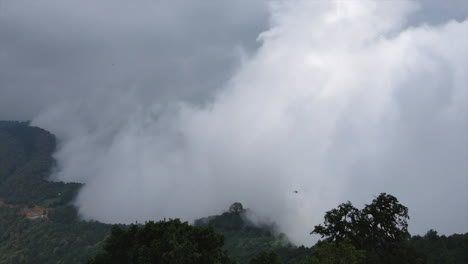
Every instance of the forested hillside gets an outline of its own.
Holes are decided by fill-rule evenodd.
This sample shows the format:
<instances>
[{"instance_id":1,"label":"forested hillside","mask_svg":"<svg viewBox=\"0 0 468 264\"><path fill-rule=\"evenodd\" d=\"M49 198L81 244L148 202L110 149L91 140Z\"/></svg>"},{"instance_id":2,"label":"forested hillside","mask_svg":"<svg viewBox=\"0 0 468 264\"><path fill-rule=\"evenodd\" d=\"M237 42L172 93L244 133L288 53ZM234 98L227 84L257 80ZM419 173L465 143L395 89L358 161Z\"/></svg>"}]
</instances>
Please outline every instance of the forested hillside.
<instances>
[{"instance_id":1,"label":"forested hillside","mask_svg":"<svg viewBox=\"0 0 468 264\"><path fill-rule=\"evenodd\" d=\"M196 220L193 225L176 220L149 222L143 225L125 225L113 226L93 221L83 221L78 218L76 208L70 205L82 184L75 183L52 182L47 180L56 164L52 155L56 147L55 137L45 130L31 126L26 122L0 121L0 264L40 263L86 263L93 258L92 263L116 263L115 258L121 263L169 263L173 260L182 261L176 263L260 263L300 263L304 264L345 263L398 263L459 264L468 263L468 234L441 236L431 229L425 236L410 236L407 230L408 209L399 203L395 197L385 194L380 195L361 210L354 207L350 202L342 204L326 213L323 224L304 231L321 235L323 239L311 248L293 245L284 234L279 233L274 223L252 223L248 216L251 211L237 202L221 214Z\"/></svg>"},{"instance_id":2,"label":"forested hillside","mask_svg":"<svg viewBox=\"0 0 468 264\"><path fill-rule=\"evenodd\" d=\"M430 230L423 236L413 236L410 240L410 244L427 256L427 264L450 263L468 263L468 233L462 234L454 234L449 236L439 235L435 230Z\"/></svg>"},{"instance_id":3,"label":"forested hillside","mask_svg":"<svg viewBox=\"0 0 468 264\"><path fill-rule=\"evenodd\" d=\"M46 207L53 206L62 206L70 202L81 185L77 183L50 182L46 179L49 176L54 165L52 154L56 146L56 141L54 136L50 133L42 129L35 127L30 127L26 122L6 122L4 121L0 123L0 198L4 202L9 204L24 205L30 205L34 204Z\"/></svg>"},{"instance_id":4,"label":"forested hillside","mask_svg":"<svg viewBox=\"0 0 468 264\"><path fill-rule=\"evenodd\" d=\"M96 222L78 221L76 210L70 203L82 184L75 183L51 182L47 180L54 166L54 161L52 155L56 146L55 137L50 133L42 129L30 126L25 122L18 122L2 121L0 125L0 263L10 264L17 263L83 263L97 252L100 247L100 243L109 232L111 226Z\"/></svg>"},{"instance_id":5,"label":"forested hillside","mask_svg":"<svg viewBox=\"0 0 468 264\"><path fill-rule=\"evenodd\" d=\"M236 202L225 212L220 215L212 216L196 220L194 226L212 226L217 231L225 236L225 246L231 256L237 261L241 263L246 263L261 251L277 251L286 261L287 254L298 248L290 242L284 234L278 233L274 223L262 224L255 224L248 219L249 209L244 209L241 203Z\"/></svg>"}]
</instances>

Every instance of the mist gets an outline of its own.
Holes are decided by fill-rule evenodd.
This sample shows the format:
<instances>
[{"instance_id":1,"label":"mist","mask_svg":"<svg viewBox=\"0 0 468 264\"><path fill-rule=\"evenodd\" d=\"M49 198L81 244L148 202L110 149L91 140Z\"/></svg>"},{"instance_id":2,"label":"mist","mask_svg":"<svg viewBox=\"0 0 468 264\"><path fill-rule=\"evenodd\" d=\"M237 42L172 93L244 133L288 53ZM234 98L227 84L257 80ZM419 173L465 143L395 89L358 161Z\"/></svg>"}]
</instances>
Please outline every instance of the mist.
<instances>
[{"instance_id":1,"label":"mist","mask_svg":"<svg viewBox=\"0 0 468 264\"><path fill-rule=\"evenodd\" d=\"M178 217L188 221L221 212L237 200L252 209L259 220L271 219L295 242L309 244L318 238L308 235L313 226L321 222L324 212L348 200L360 207L381 192L391 193L410 209L410 230L412 234L423 233L432 228L446 234L468 232L468 118L467 114L468 84L468 24L466 9L456 8L446 16L423 11L437 2L393 1L246 1L199 4L140 1L135 7L123 2L94 4L95 9L84 10L73 1L63 4L49 0L37 6L40 14L51 14L51 22L40 31L38 59L26 58L8 66L29 77L24 79L4 73L1 104L2 114L9 118L33 118L33 124L48 129L57 135L60 143L55 156L59 164L52 179L85 183L75 203L82 217L112 223L127 223ZM32 15L18 11L20 6L7 1L6 5L13 16L3 16L5 21L21 21L29 37L34 38ZM21 62L38 61L40 70L30 76ZM53 60L73 61L65 70ZM73 52L74 40L88 40L79 44L78 53ZM14 52L0 52L0 58L8 59ZM26 101L26 106L19 111L18 97ZM19 48L12 40L10 45L7 51ZM51 45L43 40L51 37L55 40ZM5 25L1 32L14 32ZM77 30L76 34L63 33L71 29ZM103 16L105 9L114 14ZM50 54L61 54L52 60Z\"/></svg>"}]
</instances>

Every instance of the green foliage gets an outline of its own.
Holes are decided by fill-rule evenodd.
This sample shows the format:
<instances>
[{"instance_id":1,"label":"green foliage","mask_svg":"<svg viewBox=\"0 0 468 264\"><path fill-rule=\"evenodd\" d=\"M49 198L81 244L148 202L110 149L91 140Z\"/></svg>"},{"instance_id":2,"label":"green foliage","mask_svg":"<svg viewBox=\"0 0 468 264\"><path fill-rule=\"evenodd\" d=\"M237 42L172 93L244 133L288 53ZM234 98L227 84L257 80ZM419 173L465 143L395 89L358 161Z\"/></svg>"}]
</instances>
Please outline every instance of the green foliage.
<instances>
[{"instance_id":1,"label":"green foliage","mask_svg":"<svg viewBox=\"0 0 468 264\"><path fill-rule=\"evenodd\" d=\"M301 261L301 264L355 264L362 263L365 257L365 251L356 249L348 240L344 240L339 243L330 242L326 241L319 241L313 248L313 255L306 258Z\"/></svg>"},{"instance_id":2,"label":"green foliage","mask_svg":"<svg viewBox=\"0 0 468 264\"><path fill-rule=\"evenodd\" d=\"M424 236L413 236L409 242L412 247L416 248L422 252L427 256L427 264L457 264L468 263L468 233L462 234L455 234L448 236L443 235L439 236L437 232L433 230L429 230Z\"/></svg>"},{"instance_id":3,"label":"green foliage","mask_svg":"<svg viewBox=\"0 0 468 264\"><path fill-rule=\"evenodd\" d=\"M356 209L349 201L340 205L336 209L326 212L324 224L316 226L312 232L320 235L330 242L336 243L338 247L346 241L349 241L356 249L367 251L365 263L414 263L419 257L408 248L406 242L409 237L407 220L409 219L408 212L408 208L400 204L395 196L384 193L382 193L370 203L361 210Z\"/></svg>"},{"instance_id":4,"label":"green foliage","mask_svg":"<svg viewBox=\"0 0 468 264\"><path fill-rule=\"evenodd\" d=\"M230 206L228 211L220 215L199 219L195 221L194 226L211 226L217 231L225 236L225 246L230 256L240 263L247 263L260 252L265 251L275 251L279 253L281 258L285 257L291 253L296 247L290 243L284 234L276 234L276 228L274 224L255 224L248 220L247 215L249 210L235 204Z\"/></svg>"},{"instance_id":5,"label":"green foliage","mask_svg":"<svg viewBox=\"0 0 468 264\"><path fill-rule=\"evenodd\" d=\"M282 263L288 263L299 264L305 260L308 259L313 256L314 250L314 248L309 248L302 245L298 247L294 246L286 247L282 247L276 250L282 261Z\"/></svg>"},{"instance_id":6,"label":"green foliage","mask_svg":"<svg viewBox=\"0 0 468 264\"><path fill-rule=\"evenodd\" d=\"M333 209L327 212L324 217L324 224L315 226L314 230L310 233L320 234L323 239L325 237L328 241L333 242L339 242L345 239L351 240L355 243L358 243L360 239L365 228L367 228L367 224L362 220L364 220L361 212L356 208L349 201L346 203L340 204L337 209Z\"/></svg>"},{"instance_id":7,"label":"green foliage","mask_svg":"<svg viewBox=\"0 0 468 264\"><path fill-rule=\"evenodd\" d=\"M30 127L28 123L22 122L10 122L0 121L0 264L25 263L62 263L66 264L83 263L92 256L94 256L101 247L101 242L110 231L110 225L93 222L79 221L75 207L68 204L73 198L81 185L76 183L50 182L46 180L50 174L55 163L52 156L55 146L55 137L47 131L34 127ZM46 215L42 218L28 219L23 215L22 210L30 210L39 205L44 208L38 213Z\"/></svg>"},{"instance_id":8,"label":"green foliage","mask_svg":"<svg viewBox=\"0 0 468 264\"><path fill-rule=\"evenodd\" d=\"M257 254L254 258L251 259L249 263L252 264L281 264L280 258L279 257L277 253L273 251L261 251L261 252Z\"/></svg>"},{"instance_id":9,"label":"green foliage","mask_svg":"<svg viewBox=\"0 0 468 264\"><path fill-rule=\"evenodd\" d=\"M6 208L10 212L5 212L5 207L0 207L0 223L8 219L6 225L0 224L0 263L4 264L21 263L33 263L50 264L55 263L72 264L85 263L85 261L96 254L101 247L101 243L103 239L110 231L110 226L96 222L77 221L72 224L66 224L53 222L46 219L31 220L18 215L14 213L14 209Z\"/></svg>"},{"instance_id":10,"label":"green foliage","mask_svg":"<svg viewBox=\"0 0 468 264\"><path fill-rule=\"evenodd\" d=\"M201 226L192 226L185 222L176 219L174 220L155 222L147 222L144 226L136 225L131 225L127 229L123 229L117 226L113 227L111 235L104 243L104 252L98 255L88 263L95 264L150 264L179 263L183 264L228 263L232 263L223 247L224 237L214 231L211 227Z\"/></svg>"},{"instance_id":11,"label":"green foliage","mask_svg":"<svg viewBox=\"0 0 468 264\"><path fill-rule=\"evenodd\" d=\"M400 204L396 197L388 194L382 193L361 211L362 219L363 222L360 227L366 229L361 233L367 240L368 245L364 246L376 246L385 249L389 249L395 244L397 244L409 238L408 225L407 220L409 219L408 212L408 208Z\"/></svg>"},{"instance_id":12,"label":"green foliage","mask_svg":"<svg viewBox=\"0 0 468 264\"><path fill-rule=\"evenodd\" d=\"M7 239L8 230L14 223L18 218L18 209L16 208L12 208L0 206L0 242L6 241L4 240ZM1 251L0 254L1 256Z\"/></svg>"},{"instance_id":13,"label":"green foliage","mask_svg":"<svg viewBox=\"0 0 468 264\"><path fill-rule=\"evenodd\" d=\"M78 221L78 215L77 211L75 207L71 205L66 205L68 206L62 206L55 208L49 214L49 219L56 223L71 224L76 221Z\"/></svg>"},{"instance_id":14,"label":"green foliage","mask_svg":"<svg viewBox=\"0 0 468 264\"><path fill-rule=\"evenodd\" d=\"M81 184L75 183L51 182L47 181L47 178L50 174L55 163L52 155L56 145L55 137L50 133L40 128L28 126L28 123L22 122L0 121L0 200L10 204L23 204L21 205L35 204L42 205L47 207L61 205L65 205L71 201L78 191Z\"/></svg>"},{"instance_id":15,"label":"green foliage","mask_svg":"<svg viewBox=\"0 0 468 264\"><path fill-rule=\"evenodd\" d=\"M249 224L244 221L243 216L242 214L229 212L225 212L225 213L207 220L207 225L209 225L218 230L223 231L240 231L246 228L249 228ZM202 223L198 219L195 225L199 225Z\"/></svg>"},{"instance_id":16,"label":"green foliage","mask_svg":"<svg viewBox=\"0 0 468 264\"><path fill-rule=\"evenodd\" d=\"M234 213L242 213L244 210L243 205L241 203L237 202L233 203L229 208L229 212Z\"/></svg>"}]
</instances>

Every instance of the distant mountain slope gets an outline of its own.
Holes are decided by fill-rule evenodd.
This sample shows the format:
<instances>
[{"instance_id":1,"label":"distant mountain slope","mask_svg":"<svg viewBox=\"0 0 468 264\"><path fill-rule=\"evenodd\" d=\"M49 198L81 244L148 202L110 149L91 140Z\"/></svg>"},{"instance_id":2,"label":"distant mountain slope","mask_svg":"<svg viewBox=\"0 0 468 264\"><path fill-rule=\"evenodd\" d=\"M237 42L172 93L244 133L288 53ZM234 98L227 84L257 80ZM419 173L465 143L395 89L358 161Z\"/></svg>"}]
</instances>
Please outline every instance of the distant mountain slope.
<instances>
[{"instance_id":1,"label":"distant mountain slope","mask_svg":"<svg viewBox=\"0 0 468 264\"><path fill-rule=\"evenodd\" d=\"M81 186L79 183L51 182L47 180L55 165L52 155L56 146L55 136L40 128L30 126L27 122L0 121L0 264L72 264L85 263L100 250L104 239L110 233L111 225L90 221L79 220L76 209L70 204ZM317 246L310 248L296 246L290 243L285 235L278 233L273 223L260 225L252 223L246 216L250 213L248 209L244 209L240 203L234 203L225 213L196 220L194 225L210 225L225 236L225 246L231 257L241 263L247 263L261 251L275 252L280 256L282 263L318 263L316 262L303 262L307 256L313 255ZM431 229L425 236L414 236L407 242L427 256L427 263L456 264L468 263L468 234L441 236ZM121 228L128 228L122 224Z\"/></svg>"},{"instance_id":2,"label":"distant mountain slope","mask_svg":"<svg viewBox=\"0 0 468 264\"><path fill-rule=\"evenodd\" d=\"M0 121L0 263L10 264L17 263L84 263L98 251L101 242L110 230L110 225L93 222L79 221L74 207L69 204L75 196L81 184L75 183L51 182L47 180L55 163L52 155L56 146L55 137L50 133L42 129L29 126L27 122Z\"/></svg>"},{"instance_id":3,"label":"distant mountain slope","mask_svg":"<svg viewBox=\"0 0 468 264\"><path fill-rule=\"evenodd\" d=\"M54 136L50 133L40 128L29 126L26 122L0 121L0 200L9 204L17 204L28 205L37 204L45 207L63 205L71 201L81 185L77 183L49 182L47 179L51 172L54 164L54 160L52 156L56 146L56 141Z\"/></svg>"},{"instance_id":4,"label":"distant mountain slope","mask_svg":"<svg viewBox=\"0 0 468 264\"><path fill-rule=\"evenodd\" d=\"M304 248L299 248L292 244L284 234L278 233L274 223L266 224L255 224L248 219L249 209L244 209L240 203L234 203L227 212L217 215L199 219L195 221L194 225L198 226L205 225L210 225L217 231L221 233L225 236L225 247L228 251L231 257L240 263L249 263L250 260L261 251L274 251L278 253L283 261L289 263L294 259L296 255L301 255Z\"/></svg>"}]
</instances>

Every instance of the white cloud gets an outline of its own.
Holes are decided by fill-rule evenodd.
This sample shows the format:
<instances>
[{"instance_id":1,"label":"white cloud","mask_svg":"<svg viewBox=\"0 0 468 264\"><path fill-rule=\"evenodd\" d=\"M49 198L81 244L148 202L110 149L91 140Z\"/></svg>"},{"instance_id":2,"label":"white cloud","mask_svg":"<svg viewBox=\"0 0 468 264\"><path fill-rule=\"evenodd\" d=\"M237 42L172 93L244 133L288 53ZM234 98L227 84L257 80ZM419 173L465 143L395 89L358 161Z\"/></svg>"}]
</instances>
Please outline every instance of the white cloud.
<instances>
[{"instance_id":1,"label":"white cloud","mask_svg":"<svg viewBox=\"0 0 468 264\"><path fill-rule=\"evenodd\" d=\"M61 168L57 179L87 183L76 202L83 216L109 222L125 222L172 217L191 219L217 213L236 200L260 214L276 220L284 231L298 243L314 240L307 233L321 220L325 211L348 199L359 204L371 201L373 195L383 192L395 194L410 210L412 232L423 232L432 227L443 232L466 232L468 200L467 159L467 91L468 21L458 22L454 21L438 26L407 27L405 21L417 7L412 1L343 1L339 2L296 0L276 4L271 10L271 28L259 36L262 44L258 51L243 64L209 104L202 106L185 103L142 103L131 91L106 94L95 99L64 104L43 113L35 120L36 124L52 129L63 140L57 156Z\"/></svg>"}]
</instances>

